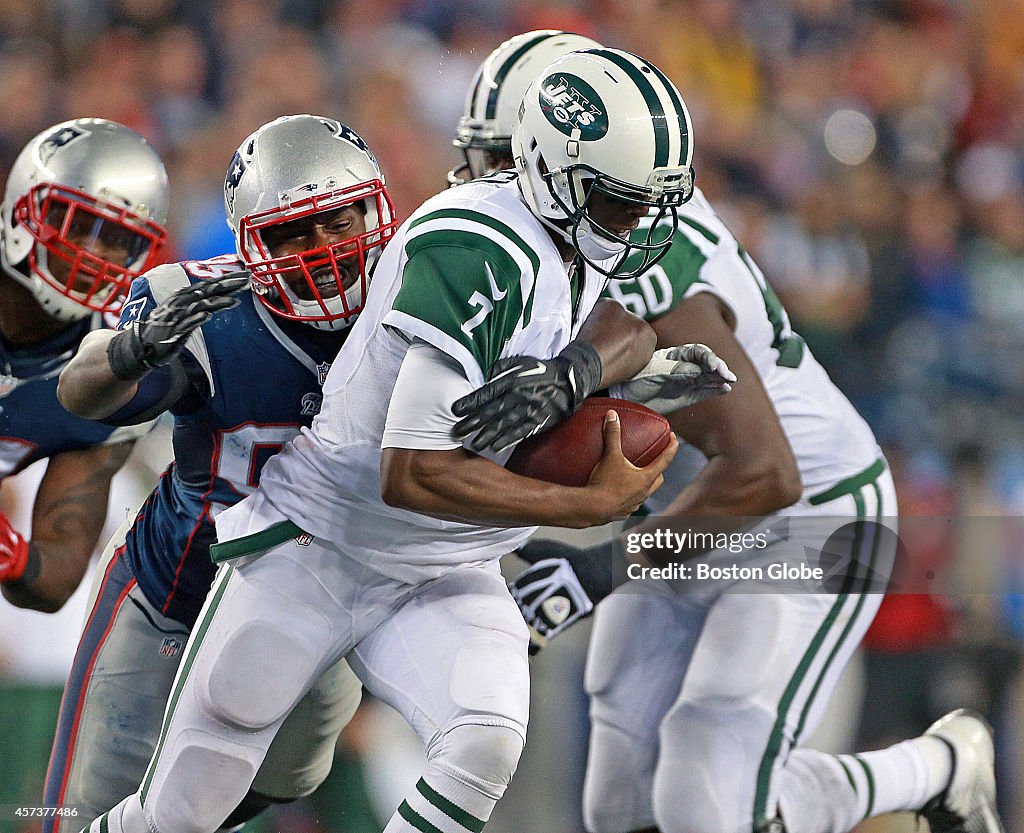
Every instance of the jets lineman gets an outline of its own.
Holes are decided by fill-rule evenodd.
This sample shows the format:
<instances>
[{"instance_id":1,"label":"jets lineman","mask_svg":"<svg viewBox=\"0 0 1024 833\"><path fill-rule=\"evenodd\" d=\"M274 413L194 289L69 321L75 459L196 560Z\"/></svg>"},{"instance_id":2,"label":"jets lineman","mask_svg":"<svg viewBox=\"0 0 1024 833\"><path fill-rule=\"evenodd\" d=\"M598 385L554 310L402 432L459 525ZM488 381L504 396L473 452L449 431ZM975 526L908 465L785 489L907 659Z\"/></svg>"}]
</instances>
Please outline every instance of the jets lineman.
<instances>
[{"instance_id":1,"label":"jets lineman","mask_svg":"<svg viewBox=\"0 0 1024 833\"><path fill-rule=\"evenodd\" d=\"M481 830L513 774L523 745L528 711L527 630L497 568L497 560L541 524L583 527L625 515L656 488L676 448L675 442L650 466L636 470L620 455L617 419L606 417L604 455L586 488L570 489L513 475L486 456L473 455L452 439L452 402L481 384L498 358L534 352L535 385L557 391L572 404L602 384L628 377L648 361L652 345L630 333L607 363L578 337L589 328L605 278L635 247L625 237L652 204L670 218L690 193L690 133L679 94L666 83L641 90L639 58L605 49L600 54L568 56L549 67L527 95L515 138L522 173L461 186L430 199L404 223L378 262L367 305L325 382L323 410L312 425L267 464L257 493L219 515L216 558L231 560L216 581L192 638L156 753L139 792L93 823L93 831L199 833L215 828L244 792L280 722L318 674L344 655L370 691L401 711L424 741L428 762L422 778L385 827L388 832ZM576 144L580 165L549 169L542 160L563 154L568 141ZM640 248L644 262L661 255L664 247L647 241ZM567 114L585 95L587 119Z\"/></svg>"},{"instance_id":2,"label":"jets lineman","mask_svg":"<svg viewBox=\"0 0 1024 833\"><path fill-rule=\"evenodd\" d=\"M992 745L988 729L977 716L953 712L921 737L875 753L831 756L800 747L816 726L842 670L876 612L882 594L861 576L832 593L744 593L725 583L706 593L630 592L613 595L600 604L585 673L593 720L583 808L591 833L753 833L784 828L791 833L844 833L866 817L901 810L919 811L935 832L997 833L1002 827L995 814ZM675 231L656 218L646 218L635 233L648 240L648 229L661 223L675 239L665 259L629 280L608 284L607 295L650 322L664 345L684 334L710 345L740 377L731 394L673 414L671 421L678 434L708 458L694 477L679 464L665 473L669 484L647 504L659 517L786 516L832 524L854 563L883 565L892 536L856 535L872 528L848 524L866 518L893 528L897 511L892 479L870 429L826 375L790 324L769 284L699 191L680 211ZM513 590L534 630L550 637L581 616L611 590L608 549L576 553L552 543L530 542L520 552L536 565L517 579ZM542 602L558 596L571 600L569 617L553 623Z\"/></svg>"},{"instance_id":3,"label":"jets lineman","mask_svg":"<svg viewBox=\"0 0 1024 833\"><path fill-rule=\"evenodd\" d=\"M587 682L592 695L593 731L585 803L588 828L595 833L758 830L784 821L792 833L847 830L863 817L899 809L919 810L935 831L996 832L991 744L986 726L974 716L954 712L934 727L928 737L878 753L839 759L798 748L799 740L811 733L843 665L876 611L879 595L854 592L819 602L794 596L732 596L723 591L694 606L692 598L616 596L603 604L594 635ZM806 349L764 277L698 191L680 210L672 246L664 260L628 280L609 283L605 294L653 324L661 347L697 336L725 357L743 381L731 395L674 415L673 423L682 437L708 455L708 466L691 482L691 467L680 458L666 473L667 484L647 508L682 516L791 514L823 516L825 525L867 515L895 525L896 505L892 484L871 432ZM466 154L466 164L448 175L484 175L511 165L510 101L525 87L532 53L578 48L579 35L539 30L509 39L484 60L469 91L455 142ZM531 628L533 650L589 612L612 589L610 547L588 552L538 540L520 547L520 555L535 563L511 587ZM723 657L747 659L733 678L723 672ZM635 234L645 241L657 219L647 217ZM515 431L530 431L535 421L522 412ZM515 405L499 395L487 404L494 410ZM858 547L870 559L870 540ZM711 749L733 749L716 758Z\"/></svg>"},{"instance_id":4,"label":"jets lineman","mask_svg":"<svg viewBox=\"0 0 1024 833\"><path fill-rule=\"evenodd\" d=\"M187 640L215 575L209 549L215 538L214 515L256 489L265 461L312 421L321 404L323 381L362 306L371 266L397 225L382 174L362 139L344 124L320 116L300 115L279 118L246 137L233 158L225 179L225 211L237 242L237 254L162 266L136 281L121 314L120 331L93 335L61 377L60 399L74 411L114 423L132 423L169 409L175 418L175 459L130 526L112 541L64 697L46 788L46 802L100 813L136 790L157 742L163 712ZM337 736L358 705L362 687L343 662L326 669L282 728L249 792L227 820L228 827L242 823L273 802L290 801L312 792L329 773Z\"/></svg>"}]
</instances>

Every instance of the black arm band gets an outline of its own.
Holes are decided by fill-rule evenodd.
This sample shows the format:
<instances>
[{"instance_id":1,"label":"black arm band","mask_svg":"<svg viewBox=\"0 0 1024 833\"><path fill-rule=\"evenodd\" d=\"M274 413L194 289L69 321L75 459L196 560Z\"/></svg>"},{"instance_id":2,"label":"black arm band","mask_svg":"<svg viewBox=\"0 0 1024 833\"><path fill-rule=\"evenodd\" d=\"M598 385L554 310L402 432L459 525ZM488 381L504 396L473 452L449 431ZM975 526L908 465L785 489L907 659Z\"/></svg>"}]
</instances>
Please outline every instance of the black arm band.
<instances>
[{"instance_id":1,"label":"black arm band","mask_svg":"<svg viewBox=\"0 0 1024 833\"><path fill-rule=\"evenodd\" d=\"M115 377L122 381L137 381L152 368L147 365L142 357L141 340L137 334L137 322L127 329L115 335L108 343L107 354L109 365Z\"/></svg>"},{"instance_id":2,"label":"black arm band","mask_svg":"<svg viewBox=\"0 0 1024 833\"><path fill-rule=\"evenodd\" d=\"M601 379L603 368L601 359L595 348L585 342L573 341L559 354L560 358L566 359L571 363L576 375L576 383L575 390L577 407L588 396L597 389Z\"/></svg>"}]
</instances>

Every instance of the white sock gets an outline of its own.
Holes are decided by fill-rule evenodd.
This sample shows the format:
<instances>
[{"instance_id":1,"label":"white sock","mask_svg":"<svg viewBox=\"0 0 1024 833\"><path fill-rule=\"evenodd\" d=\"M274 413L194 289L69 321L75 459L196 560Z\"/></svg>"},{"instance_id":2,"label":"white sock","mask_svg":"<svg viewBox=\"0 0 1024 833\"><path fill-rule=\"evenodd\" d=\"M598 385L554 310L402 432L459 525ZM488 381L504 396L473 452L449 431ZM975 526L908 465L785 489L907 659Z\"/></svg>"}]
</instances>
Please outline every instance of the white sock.
<instances>
[{"instance_id":1,"label":"white sock","mask_svg":"<svg viewBox=\"0 0 1024 833\"><path fill-rule=\"evenodd\" d=\"M936 738L922 737L900 743L883 750L852 755L833 756L807 749L795 749L780 774L779 807L788 833L846 833L866 817L900 811L916 811L947 786L952 766L951 756L945 744Z\"/></svg>"},{"instance_id":2,"label":"white sock","mask_svg":"<svg viewBox=\"0 0 1024 833\"><path fill-rule=\"evenodd\" d=\"M98 833L105 828L108 833L150 833L148 825L144 819L140 796L136 793L126 798L113 808L93 821L88 828L88 833Z\"/></svg>"},{"instance_id":3,"label":"white sock","mask_svg":"<svg viewBox=\"0 0 1024 833\"><path fill-rule=\"evenodd\" d=\"M488 785L465 773L430 763L413 792L409 795L389 821L383 833L468 833L480 833L501 794L495 795L494 785Z\"/></svg>"}]
</instances>

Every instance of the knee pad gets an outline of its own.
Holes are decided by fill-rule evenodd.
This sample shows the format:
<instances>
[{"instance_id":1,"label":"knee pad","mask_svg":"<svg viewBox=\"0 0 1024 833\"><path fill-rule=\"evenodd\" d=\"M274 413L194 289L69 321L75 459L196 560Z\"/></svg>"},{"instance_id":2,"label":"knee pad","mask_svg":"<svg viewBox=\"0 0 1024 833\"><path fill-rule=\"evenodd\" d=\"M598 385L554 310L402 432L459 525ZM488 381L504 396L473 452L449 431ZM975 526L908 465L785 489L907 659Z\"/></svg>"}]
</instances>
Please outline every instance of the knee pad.
<instances>
[{"instance_id":1,"label":"knee pad","mask_svg":"<svg viewBox=\"0 0 1024 833\"><path fill-rule=\"evenodd\" d=\"M472 786L496 800L500 798L515 772L525 743L524 732L499 718L491 722L462 722L444 731L430 746L427 753L428 766L436 766L449 775Z\"/></svg>"},{"instance_id":2,"label":"knee pad","mask_svg":"<svg viewBox=\"0 0 1024 833\"><path fill-rule=\"evenodd\" d=\"M653 828L652 786L657 755L657 735L653 736L653 743L646 742L617 726L596 719L592 724L583 797L583 816L586 829L592 833L620 833Z\"/></svg>"},{"instance_id":3,"label":"knee pad","mask_svg":"<svg viewBox=\"0 0 1024 833\"><path fill-rule=\"evenodd\" d=\"M652 790L654 818L661 833L753 833L753 810L759 770L772 725L771 715L760 709L737 709L725 704L708 701L678 703L662 723L660 737L660 753Z\"/></svg>"},{"instance_id":4,"label":"knee pad","mask_svg":"<svg viewBox=\"0 0 1024 833\"><path fill-rule=\"evenodd\" d=\"M199 672L200 706L214 719L231 727L250 732L262 731L285 717L309 686L314 675L318 659L308 645L295 635L267 622L247 621L228 635L227 639L213 650L201 652L199 661L204 667Z\"/></svg>"}]
</instances>

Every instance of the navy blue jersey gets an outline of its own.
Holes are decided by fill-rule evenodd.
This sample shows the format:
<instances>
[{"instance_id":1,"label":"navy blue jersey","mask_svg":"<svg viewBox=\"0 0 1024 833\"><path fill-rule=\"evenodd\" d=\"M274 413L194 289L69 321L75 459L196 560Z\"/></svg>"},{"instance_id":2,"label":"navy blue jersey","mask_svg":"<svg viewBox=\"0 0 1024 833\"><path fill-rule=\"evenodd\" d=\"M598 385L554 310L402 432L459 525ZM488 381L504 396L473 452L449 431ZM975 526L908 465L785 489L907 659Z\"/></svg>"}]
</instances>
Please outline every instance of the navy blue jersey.
<instances>
[{"instance_id":1,"label":"navy blue jersey","mask_svg":"<svg viewBox=\"0 0 1024 833\"><path fill-rule=\"evenodd\" d=\"M322 382L344 336L340 333L321 333L307 325L285 321L272 315L249 291L242 291L239 306L215 315L188 339L181 360L191 380L190 390L169 408L174 417L173 443L175 458L140 511L126 539L126 555L146 598L166 615L191 627L213 581L215 568L209 557L209 545L216 540L212 514L237 502L257 488L263 464L305 426L309 426L320 407ZM210 260L160 266L135 281L121 315L120 327L147 316L155 305L185 285L240 269L243 265L232 255Z\"/></svg>"},{"instance_id":2,"label":"navy blue jersey","mask_svg":"<svg viewBox=\"0 0 1024 833\"><path fill-rule=\"evenodd\" d=\"M72 415L59 404L56 394L59 373L77 351L81 341L91 330L103 326L101 316L94 315L77 322L50 339L27 347L13 347L0 338L0 479L18 472L33 462L62 453L135 438L146 429L135 427L119 429Z\"/></svg>"}]
</instances>

